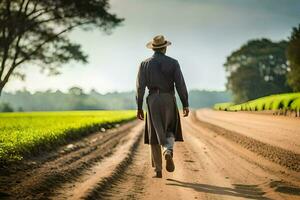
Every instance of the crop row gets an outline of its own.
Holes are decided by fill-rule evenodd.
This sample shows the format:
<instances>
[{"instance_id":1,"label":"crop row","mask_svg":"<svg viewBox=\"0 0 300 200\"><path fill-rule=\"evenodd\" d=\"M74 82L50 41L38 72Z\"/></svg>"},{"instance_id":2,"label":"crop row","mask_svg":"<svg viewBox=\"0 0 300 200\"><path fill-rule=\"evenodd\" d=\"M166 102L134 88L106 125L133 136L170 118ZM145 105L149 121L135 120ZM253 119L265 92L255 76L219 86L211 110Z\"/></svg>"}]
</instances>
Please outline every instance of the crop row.
<instances>
[{"instance_id":1,"label":"crop row","mask_svg":"<svg viewBox=\"0 0 300 200\"><path fill-rule=\"evenodd\" d=\"M275 114L282 114L286 115L289 113L293 114L294 112L295 116L300 116L300 93L288 93L286 94L282 94L272 95L260 98L243 103L242 104L224 103L215 104L214 107L215 110L232 111L262 111L269 110L274 111Z\"/></svg>"},{"instance_id":2,"label":"crop row","mask_svg":"<svg viewBox=\"0 0 300 200\"><path fill-rule=\"evenodd\" d=\"M104 131L115 126L120 123L133 119L135 114L134 111L72 111L68 112L40 112L18 113L0 113L0 163L5 163L10 161L21 160L24 156L37 154L41 151L50 150L59 145L64 144L69 140L79 138L90 133L98 131Z\"/></svg>"}]
</instances>

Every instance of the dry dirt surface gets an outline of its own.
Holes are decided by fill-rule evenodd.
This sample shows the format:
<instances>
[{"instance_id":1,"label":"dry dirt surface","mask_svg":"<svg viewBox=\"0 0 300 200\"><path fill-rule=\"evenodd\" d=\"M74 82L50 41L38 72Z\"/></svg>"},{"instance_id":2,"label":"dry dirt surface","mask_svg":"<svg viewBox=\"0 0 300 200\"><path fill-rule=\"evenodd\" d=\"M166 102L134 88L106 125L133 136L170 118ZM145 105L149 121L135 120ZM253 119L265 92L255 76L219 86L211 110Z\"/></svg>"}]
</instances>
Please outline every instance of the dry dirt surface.
<instances>
[{"instance_id":1,"label":"dry dirt surface","mask_svg":"<svg viewBox=\"0 0 300 200\"><path fill-rule=\"evenodd\" d=\"M300 199L300 177L299 130L300 120L287 117L242 113L230 113L207 110L194 111L188 118L182 119L185 142L176 143L174 150L175 172L169 173L164 170L162 179L152 178L154 174L150 161L149 146L143 144L143 122L134 121L103 133L95 133L81 140L39 157L28 160L20 165L1 169L0 178L0 199L145 199L149 200L172 199L290 199Z\"/></svg>"}]
</instances>

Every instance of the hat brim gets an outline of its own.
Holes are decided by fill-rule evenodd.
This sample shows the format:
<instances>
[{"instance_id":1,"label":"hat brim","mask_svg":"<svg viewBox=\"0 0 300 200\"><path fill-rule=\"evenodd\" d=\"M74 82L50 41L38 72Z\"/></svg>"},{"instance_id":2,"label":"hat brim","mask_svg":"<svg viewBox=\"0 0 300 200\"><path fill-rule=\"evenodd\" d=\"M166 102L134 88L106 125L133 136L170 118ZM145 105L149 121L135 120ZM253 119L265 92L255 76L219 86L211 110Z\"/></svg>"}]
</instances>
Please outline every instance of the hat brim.
<instances>
[{"instance_id":1,"label":"hat brim","mask_svg":"<svg viewBox=\"0 0 300 200\"><path fill-rule=\"evenodd\" d=\"M148 42L146 46L146 47L150 49L157 49L161 48L166 47L172 44L170 41L166 41L166 43L162 45L158 46L153 46L152 40L151 42Z\"/></svg>"}]
</instances>

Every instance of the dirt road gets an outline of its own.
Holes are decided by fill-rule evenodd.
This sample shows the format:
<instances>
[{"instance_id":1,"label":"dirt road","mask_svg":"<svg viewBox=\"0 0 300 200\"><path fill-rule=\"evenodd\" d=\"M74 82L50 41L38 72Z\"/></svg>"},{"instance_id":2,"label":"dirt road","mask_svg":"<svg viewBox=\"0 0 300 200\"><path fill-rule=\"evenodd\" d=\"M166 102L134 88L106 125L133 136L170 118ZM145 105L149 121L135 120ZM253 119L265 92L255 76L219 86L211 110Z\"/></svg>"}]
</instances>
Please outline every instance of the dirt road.
<instances>
[{"instance_id":1,"label":"dirt road","mask_svg":"<svg viewBox=\"0 0 300 200\"><path fill-rule=\"evenodd\" d=\"M293 117L280 116L266 115L262 115L249 113L237 112L216 112L209 109L205 109L196 112L197 117L202 120L220 126L229 130L235 131L260 141L266 143L285 149L295 152L300 154L300 119Z\"/></svg>"},{"instance_id":2,"label":"dirt road","mask_svg":"<svg viewBox=\"0 0 300 200\"><path fill-rule=\"evenodd\" d=\"M149 156L149 146L142 144L142 135L143 123L135 121L105 133L96 133L84 139L50 154L46 157L38 158L27 163L26 168L21 170L17 168L9 173L0 173L0 198L7 199L153 199L157 200L162 199L300 199L300 167L299 140L300 132L298 130L300 122L290 118L240 113L240 115L206 110L194 112L189 118L182 120L185 143L176 143L174 159L176 166L175 173L163 172L163 179L154 179ZM266 135L260 132L266 130ZM245 121L249 122L246 128ZM273 129L273 124L277 127ZM247 130L252 130L250 134Z\"/></svg>"}]
</instances>

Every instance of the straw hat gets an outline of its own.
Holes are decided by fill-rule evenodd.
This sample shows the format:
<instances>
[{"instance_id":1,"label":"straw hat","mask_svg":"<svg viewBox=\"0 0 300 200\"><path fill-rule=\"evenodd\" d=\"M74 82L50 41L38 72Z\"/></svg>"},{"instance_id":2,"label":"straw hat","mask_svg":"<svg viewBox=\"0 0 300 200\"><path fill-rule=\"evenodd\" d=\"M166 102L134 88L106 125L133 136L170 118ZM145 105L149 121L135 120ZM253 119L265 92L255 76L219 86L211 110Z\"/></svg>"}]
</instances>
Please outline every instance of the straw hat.
<instances>
[{"instance_id":1,"label":"straw hat","mask_svg":"<svg viewBox=\"0 0 300 200\"><path fill-rule=\"evenodd\" d=\"M170 42L166 40L165 39L163 35L157 35L159 36L155 36L152 40L153 41L148 42L146 46L147 48L152 49L157 49L165 47L171 45L171 42Z\"/></svg>"}]
</instances>

